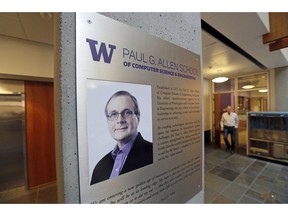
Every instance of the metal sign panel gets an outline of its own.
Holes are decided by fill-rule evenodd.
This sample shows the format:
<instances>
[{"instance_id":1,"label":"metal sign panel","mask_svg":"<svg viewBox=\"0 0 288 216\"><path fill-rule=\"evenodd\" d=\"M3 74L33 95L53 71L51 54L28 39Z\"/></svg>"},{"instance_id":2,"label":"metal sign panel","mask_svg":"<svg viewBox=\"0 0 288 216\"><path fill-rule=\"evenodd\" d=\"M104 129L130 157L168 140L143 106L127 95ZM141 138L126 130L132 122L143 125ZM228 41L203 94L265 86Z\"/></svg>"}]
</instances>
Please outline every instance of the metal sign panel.
<instances>
[{"instance_id":1,"label":"metal sign panel","mask_svg":"<svg viewBox=\"0 0 288 216\"><path fill-rule=\"evenodd\" d=\"M95 13L76 13L76 43L77 104L79 163L80 193L82 203L184 203L202 190L202 113L200 56L182 48L119 22Z\"/></svg>"}]
</instances>

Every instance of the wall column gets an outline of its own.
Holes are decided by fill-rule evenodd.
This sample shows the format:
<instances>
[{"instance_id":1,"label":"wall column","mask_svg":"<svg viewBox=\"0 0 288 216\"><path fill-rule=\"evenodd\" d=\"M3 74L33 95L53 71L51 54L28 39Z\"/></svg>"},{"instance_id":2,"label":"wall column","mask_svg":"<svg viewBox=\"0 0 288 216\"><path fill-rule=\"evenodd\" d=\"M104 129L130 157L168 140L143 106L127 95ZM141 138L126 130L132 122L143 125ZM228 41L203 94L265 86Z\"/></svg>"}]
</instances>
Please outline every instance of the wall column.
<instances>
[{"instance_id":1,"label":"wall column","mask_svg":"<svg viewBox=\"0 0 288 216\"><path fill-rule=\"evenodd\" d=\"M79 203L80 200L78 169L78 154L77 131L76 106L76 52L75 54L76 46L76 13L60 13L55 16L55 44L54 48L55 62L54 89L55 93L55 125L56 147L57 184L58 194L58 202L65 203Z\"/></svg>"},{"instance_id":2,"label":"wall column","mask_svg":"<svg viewBox=\"0 0 288 216\"><path fill-rule=\"evenodd\" d=\"M287 91L288 93L288 87L287 83L288 79L288 67L283 67L279 68L276 68L275 71L275 94L276 106L276 110L274 111L283 111L287 112L288 110L288 105L287 100L288 102L288 96Z\"/></svg>"}]
</instances>

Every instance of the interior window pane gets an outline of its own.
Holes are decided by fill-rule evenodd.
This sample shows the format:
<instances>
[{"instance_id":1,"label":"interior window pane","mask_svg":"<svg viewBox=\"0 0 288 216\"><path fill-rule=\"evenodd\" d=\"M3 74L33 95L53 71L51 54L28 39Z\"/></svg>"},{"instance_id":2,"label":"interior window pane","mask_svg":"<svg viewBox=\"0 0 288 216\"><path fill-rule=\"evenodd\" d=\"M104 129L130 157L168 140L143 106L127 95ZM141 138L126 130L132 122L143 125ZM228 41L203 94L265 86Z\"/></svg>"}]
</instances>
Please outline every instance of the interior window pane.
<instances>
[{"instance_id":1,"label":"interior window pane","mask_svg":"<svg viewBox=\"0 0 288 216\"><path fill-rule=\"evenodd\" d=\"M251 76L239 77L238 80L238 90L244 90L257 88L258 89L267 89L267 73L262 73L260 74L253 75ZM250 89L249 87L250 85ZM246 87L248 88L245 88Z\"/></svg>"},{"instance_id":2,"label":"interior window pane","mask_svg":"<svg viewBox=\"0 0 288 216\"><path fill-rule=\"evenodd\" d=\"M267 92L259 92L259 90L256 90L252 91L238 92L238 113L241 114L246 114L246 112L251 112L249 111L258 112L263 112L268 110L268 101L267 103L268 96Z\"/></svg>"},{"instance_id":3,"label":"interior window pane","mask_svg":"<svg viewBox=\"0 0 288 216\"><path fill-rule=\"evenodd\" d=\"M229 79L228 81L221 83L214 83L214 92L217 93L230 91L234 91L235 86L234 82L235 83L234 79Z\"/></svg>"}]
</instances>

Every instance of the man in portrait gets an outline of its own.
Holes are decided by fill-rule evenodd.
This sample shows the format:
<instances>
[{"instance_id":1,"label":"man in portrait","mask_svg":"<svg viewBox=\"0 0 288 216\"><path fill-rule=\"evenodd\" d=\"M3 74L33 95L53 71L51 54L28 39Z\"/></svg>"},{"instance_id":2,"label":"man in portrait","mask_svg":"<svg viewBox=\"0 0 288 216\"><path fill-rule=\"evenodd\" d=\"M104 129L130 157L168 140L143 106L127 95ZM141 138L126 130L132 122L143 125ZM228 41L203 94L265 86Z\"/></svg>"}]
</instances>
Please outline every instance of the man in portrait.
<instances>
[{"instance_id":1,"label":"man in portrait","mask_svg":"<svg viewBox=\"0 0 288 216\"><path fill-rule=\"evenodd\" d=\"M114 149L104 156L96 165L93 172L90 185L109 179L114 178L125 173L127 173L139 168L146 166L153 163L153 148L152 143L144 139L138 130L138 126L140 121L140 111L137 100L133 95L126 91L118 91L111 96L105 107L105 113L110 134L116 142Z\"/></svg>"}]
</instances>

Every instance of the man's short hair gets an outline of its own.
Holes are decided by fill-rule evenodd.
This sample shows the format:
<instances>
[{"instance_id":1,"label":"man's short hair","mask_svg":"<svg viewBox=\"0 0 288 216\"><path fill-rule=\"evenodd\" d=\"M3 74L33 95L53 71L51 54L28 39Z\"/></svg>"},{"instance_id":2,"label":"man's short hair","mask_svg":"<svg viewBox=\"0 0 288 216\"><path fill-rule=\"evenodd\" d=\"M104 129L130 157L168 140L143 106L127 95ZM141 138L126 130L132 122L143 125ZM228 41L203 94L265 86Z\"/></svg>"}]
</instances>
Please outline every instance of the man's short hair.
<instances>
[{"instance_id":1,"label":"man's short hair","mask_svg":"<svg viewBox=\"0 0 288 216\"><path fill-rule=\"evenodd\" d=\"M108 116L108 112L107 109L108 105L112 98L115 98L121 96L129 96L133 102L134 104L134 112L138 119L139 121L140 117L140 110L138 105L138 101L137 100L133 95L126 91L119 91L115 93L109 98L109 99L106 104L105 109L105 115Z\"/></svg>"}]
</instances>

